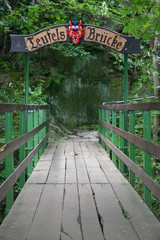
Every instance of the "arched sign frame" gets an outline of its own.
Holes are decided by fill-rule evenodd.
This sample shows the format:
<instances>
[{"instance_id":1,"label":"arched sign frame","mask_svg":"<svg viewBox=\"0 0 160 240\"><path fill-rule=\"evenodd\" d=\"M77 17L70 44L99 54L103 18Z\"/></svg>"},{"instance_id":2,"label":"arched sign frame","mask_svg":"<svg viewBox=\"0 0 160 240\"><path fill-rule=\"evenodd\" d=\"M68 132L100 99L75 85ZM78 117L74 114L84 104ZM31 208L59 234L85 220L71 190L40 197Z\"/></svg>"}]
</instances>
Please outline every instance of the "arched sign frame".
<instances>
[{"instance_id":1,"label":"arched sign frame","mask_svg":"<svg viewBox=\"0 0 160 240\"><path fill-rule=\"evenodd\" d=\"M127 104L128 98L128 54L136 54L140 53L140 41L131 36L121 35L123 34L118 33L113 30L107 28L94 26L90 25L86 25L86 24L82 26L81 20L79 23L73 24L72 23L55 26L50 27L39 31L33 34L25 35L10 35L11 39L11 48L10 52L25 52L25 104L28 104L29 74L29 53L36 51L46 46L57 43L64 42L71 42L76 45L81 41L86 42L98 44L108 47L124 55L124 103Z\"/></svg>"}]
</instances>

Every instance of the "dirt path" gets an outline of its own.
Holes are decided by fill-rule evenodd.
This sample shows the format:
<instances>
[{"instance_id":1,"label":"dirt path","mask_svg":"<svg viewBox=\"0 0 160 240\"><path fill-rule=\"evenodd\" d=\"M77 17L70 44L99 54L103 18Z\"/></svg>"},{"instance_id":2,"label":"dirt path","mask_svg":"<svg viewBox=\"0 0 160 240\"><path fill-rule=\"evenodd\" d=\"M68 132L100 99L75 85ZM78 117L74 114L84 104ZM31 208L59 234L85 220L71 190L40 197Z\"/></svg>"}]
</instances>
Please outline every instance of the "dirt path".
<instances>
[{"instance_id":1,"label":"dirt path","mask_svg":"<svg viewBox=\"0 0 160 240\"><path fill-rule=\"evenodd\" d=\"M79 140L84 141L88 140L93 141L98 141L98 132L96 131L81 131L79 132L74 132L71 134L69 134L63 138L61 139L64 140L70 140L68 139L75 140Z\"/></svg>"}]
</instances>

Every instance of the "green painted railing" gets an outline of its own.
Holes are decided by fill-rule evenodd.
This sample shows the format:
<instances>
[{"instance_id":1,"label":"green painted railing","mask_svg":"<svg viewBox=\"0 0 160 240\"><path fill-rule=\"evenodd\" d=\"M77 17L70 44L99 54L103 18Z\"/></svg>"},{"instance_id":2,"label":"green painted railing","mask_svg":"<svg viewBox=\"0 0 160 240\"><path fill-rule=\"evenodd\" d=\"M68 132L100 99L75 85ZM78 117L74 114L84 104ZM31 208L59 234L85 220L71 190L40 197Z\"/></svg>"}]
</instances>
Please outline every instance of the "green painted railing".
<instances>
[{"instance_id":1,"label":"green painted railing","mask_svg":"<svg viewBox=\"0 0 160 240\"><path fill-rule=\"evenodd\" d=\"M160 103L140 103L136 104L108 104L100 106L99 113L99 134L100 140L108 152L112 160L122 174L126 175L131 185L136 189L136 181L141 181L144 186L144 200L148 207L152 209L152 194L158 199L160 200L160 176L158 181L153 178L152 174L154 170L155 163L160 164L160 146L158 143L154 143L153 134L153 124L155 116L160 114Z\"/></svg>"},{"instance_id":2,"label":"green painted railing","mask_svg":"<svg viewBox=\"0 0 160 240\"><path fill-rule=\"evenodd\" d=\"M49 106L45 105L29 105L7 104L0 104L1 135L0 138L0 160L1 174L0 197L0 202L5 201L5 214L7 215L13 204L15 196L15 189L18 193L22 189L26 181L31 174L39 159L46 147L48 141L50 116L49 111Z\"/></svg>"}]
</instances>

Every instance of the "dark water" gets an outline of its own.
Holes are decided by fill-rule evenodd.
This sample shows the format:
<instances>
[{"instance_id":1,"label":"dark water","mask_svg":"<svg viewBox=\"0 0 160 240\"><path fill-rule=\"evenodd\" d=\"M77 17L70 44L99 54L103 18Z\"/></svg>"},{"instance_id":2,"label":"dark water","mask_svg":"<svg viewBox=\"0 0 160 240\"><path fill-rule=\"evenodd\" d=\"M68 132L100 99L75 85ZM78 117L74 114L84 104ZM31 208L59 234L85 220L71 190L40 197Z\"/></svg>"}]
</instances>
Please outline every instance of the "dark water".
<instances>
[{"instance_id":1,"label":"dark water","mask_svg":"<svg viewBox=\"0 0 160 240\"><path fill-rule=\"evenodd\" d=\"M97 122L98 116L98 111L99 105L105 102L115 101L123 99L123 74L119 77L113 77L114 75L110 73L110 64L107 68L107 61L103 61L105 56L98 56L97 59L83 60L85 59L70 59L64 58L53 66L51 67L50 71L53 72L54 77L59 76L55 73L61 66L61 75L62 79L59 84L54 84L50 87L50 91L49 102L51 105L51 110L54 115L57 119L60 122L70 129L85 124L92 124Z\"/></svg>"}]
</instances>

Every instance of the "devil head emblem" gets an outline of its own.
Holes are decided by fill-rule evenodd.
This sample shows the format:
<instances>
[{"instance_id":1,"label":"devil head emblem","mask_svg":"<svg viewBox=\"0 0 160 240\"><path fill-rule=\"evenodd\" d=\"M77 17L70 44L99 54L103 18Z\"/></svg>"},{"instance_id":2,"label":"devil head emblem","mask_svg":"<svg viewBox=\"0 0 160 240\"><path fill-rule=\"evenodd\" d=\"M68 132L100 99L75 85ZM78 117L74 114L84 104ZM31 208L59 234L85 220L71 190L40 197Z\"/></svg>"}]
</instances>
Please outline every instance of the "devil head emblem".
<instances>
[{"instance_id":1,"label":"devil head emblem","mask_svg":"<svg viewBox=\"0 0 160 240\"><path fill-rule=\"evenodd\" d=\"M72 43L76 45L79 44L80 39L83 37L85 31L85 27L83 30L82 26L82 22L81 20L78 24L77 22L72 24L70 20L69 22L69 28L67 29L66 30L69 37L70 38L72 39Z\"/></svg>"}]
</instances>

